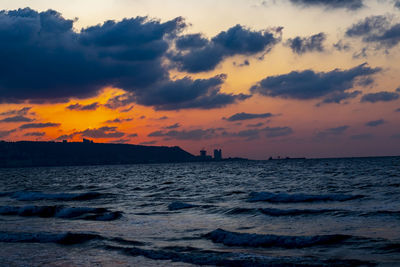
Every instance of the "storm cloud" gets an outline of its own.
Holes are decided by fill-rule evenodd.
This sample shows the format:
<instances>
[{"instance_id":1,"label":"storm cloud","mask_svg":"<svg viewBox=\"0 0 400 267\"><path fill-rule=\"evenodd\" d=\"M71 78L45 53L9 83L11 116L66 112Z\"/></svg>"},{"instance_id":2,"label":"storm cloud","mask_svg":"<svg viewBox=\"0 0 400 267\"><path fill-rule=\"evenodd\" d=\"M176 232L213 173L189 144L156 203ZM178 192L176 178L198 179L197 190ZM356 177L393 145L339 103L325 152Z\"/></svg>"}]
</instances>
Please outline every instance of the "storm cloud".
<instances>
[{"instance_id":1,"label":"storm cloud","mask_svg":"<svg viewBox=\"0 0 400 267\"><path fill-rule=\"evenodd\" d=\"M74 29L74 21L63 17L60 13L53 10L38 12L29 8L10 11L0 11L0 55L2 62L0 69L0 102L14 102L27 100L32 103L65 102L70 98L85 98L95 96L105 87L122 88L127 94L110 99L105 106L113 109L125 106L134 102L150 106L154 105L158 109L168 109L199 108L204 109L221 107L246 99L245 95L224 94L219 89L224 79L213 77L209 79L193 79L189 77L179 80L172 80L169 76L169 67L164 64L170 51L176 51L175 57L190 57L198 52L196 48L206 43L206 49L218 51L218 61L237 54L251 54L266 51L276 40L272 33L264 31L256 32L237 26L219 34L210 41L198 35L178 36L186 26L185 21L180 17L164 22L145 17L127 18L117 22L112 20L76 31ZM67 107L72 110L94 110L99 106L94 104L84 106L77 104ZM201 59L206 61L214 60L214 56L205 58L202 54ZM212 69L217 64L211 64L207 69ZM190 49L193 53L181 52ZM176 65L181 60L173 60Z\"/></svg>"},{"instance_id":2,"label":"storm cloud","mask_svg":"<svg viewBox=\"0 0 400 267\"><path fill-rule=\"evenodd\" d=\"M359 93L349 92L348 91L368 77L373 74L380 72L381 68L371 68L365 63L347 70L336 69L329 72L316 72L312 70L296 71L280 75L267 77L259 82L249 90L253 93L257 93L265 96L274 97L278 97L286 99L294 99L305 100L322 98L325 103L340 102L345 99L351 98Z\"/></svg>"}]
</instances>

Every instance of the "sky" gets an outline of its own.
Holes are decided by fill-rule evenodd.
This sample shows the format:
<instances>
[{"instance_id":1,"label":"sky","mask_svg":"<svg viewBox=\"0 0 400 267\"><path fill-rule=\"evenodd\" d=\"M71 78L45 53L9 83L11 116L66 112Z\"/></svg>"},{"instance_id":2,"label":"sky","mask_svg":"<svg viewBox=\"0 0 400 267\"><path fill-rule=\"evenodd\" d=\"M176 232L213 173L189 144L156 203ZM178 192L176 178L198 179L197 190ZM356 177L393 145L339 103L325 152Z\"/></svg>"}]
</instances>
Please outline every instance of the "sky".
<instances>
[{"instance_id":1,"label":"sky","mask_svg":"<svg viewBox=\"0 0 400 267\"><path fill-rule=\"evenodd\" d=\"M202 148L209 152L221 147L224 157L244 157L254 159L266 159L270 157L335 157L388 156L400 154L400 15L400 0L269 0L264 1L252 0L88 0L84 1L70 0L0 0L0 140L11 141L27 140L36 141L80 141L84 138L97 142L168 146L179 146L196 156Z\"/></svg>"}]
</instances>

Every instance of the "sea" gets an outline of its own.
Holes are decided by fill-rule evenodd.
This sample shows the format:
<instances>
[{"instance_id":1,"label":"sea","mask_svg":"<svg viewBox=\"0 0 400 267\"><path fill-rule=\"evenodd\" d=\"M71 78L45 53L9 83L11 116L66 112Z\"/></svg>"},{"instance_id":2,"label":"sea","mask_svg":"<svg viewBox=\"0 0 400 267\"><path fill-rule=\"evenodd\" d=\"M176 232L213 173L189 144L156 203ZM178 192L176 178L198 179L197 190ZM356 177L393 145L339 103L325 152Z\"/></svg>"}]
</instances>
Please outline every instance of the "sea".
<instances>
[{"instance_id":1,"label":"sea","mask_svg":"<svg viewBox=\"0 0 400 267\"><path fill-rule=\"evenodd\" d=\"M0 266L249 266L400 266L400 157L377 158L323 159L255 161L231 161L195 163L131 165L24 168L0 169Z\"/></svg>"}]
</instances>

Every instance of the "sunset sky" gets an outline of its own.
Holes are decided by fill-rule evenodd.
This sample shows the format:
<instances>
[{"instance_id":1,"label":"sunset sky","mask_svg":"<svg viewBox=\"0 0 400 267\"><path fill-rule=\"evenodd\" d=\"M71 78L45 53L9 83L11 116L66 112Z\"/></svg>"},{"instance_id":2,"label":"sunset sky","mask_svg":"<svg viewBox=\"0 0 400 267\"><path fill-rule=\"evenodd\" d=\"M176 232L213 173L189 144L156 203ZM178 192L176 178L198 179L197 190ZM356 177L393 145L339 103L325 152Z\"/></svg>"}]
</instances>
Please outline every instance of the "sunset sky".
<instances>
[{"instance_id":1,"label":"sunset sky","mask_svg":"<svg viewBox=\"0 0 400 267\"><path fill-rule=\"evenodd\" d=\"M98 142L172 146L176 145L196 155L202 147L210 152L216 148L222 148L224 157L234 156L262 159L279 156L302 157L380 156L400 154L400 0L394 0L217 0L64 0L1 0L0 8L0 140L77 141L87 138Z\"/></svg>"}]
</instances>

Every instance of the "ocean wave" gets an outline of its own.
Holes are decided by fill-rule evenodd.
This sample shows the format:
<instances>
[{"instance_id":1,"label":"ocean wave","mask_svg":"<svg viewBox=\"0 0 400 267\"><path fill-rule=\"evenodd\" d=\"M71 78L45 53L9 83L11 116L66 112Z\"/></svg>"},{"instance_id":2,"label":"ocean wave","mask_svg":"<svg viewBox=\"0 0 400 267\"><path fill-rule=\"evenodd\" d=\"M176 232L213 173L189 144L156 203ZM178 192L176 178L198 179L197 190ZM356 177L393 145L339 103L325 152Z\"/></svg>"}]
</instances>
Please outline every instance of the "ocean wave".
<instances>
[{"instance_id":1,"label":"ocean wave","mask_svg":"<svg viewBox=\"0 0 400 267\"><path fill-rule=\"evenodd\" d=\"M4 232L0 232L0 242L11 243L54 243L68 245L80 244L96 239L104 239L100 235L87 233L69 233L71 232L54 234L52 233L20 233Z\"/></svg>"},{"instance_id":2,"label":"ocean wave","mask_svg":"<svg viewBox=\"0 0 400 267\"><path fill-rule=\"evenodd\" d=\"M86 200L90 200L98 198L100 198L104 194L97 192L72 193L48 193L29 191L18 191L20 192L9 193L8 195L12 198L21 201L27 201L48 200L69 201Z\"/></svg>"},{"instance_id":3,"label":"ocean wave","mask_svg":"<svg viewBox=\"0 0 400 267\"><path fill-rule=\"evenodd\" d=\"M149 259L156 260L168 260L174 262L180 262L198 265L227 266L251 266L255 267L276 266L290 266L294 267L303 266L301 267L310 266L373 266L374 264L369 262L349 259L348 260L332 259L317 259L309 257L278 257L245 253L222 252L216 251L206 250L190 247L167 247L160 249L146 249L134 247L127 248L114 246L104 246L105 249L117 251L133 257L142 256Z\"/></svg>"},{"instance_id":4,"label":"ocean wave","mask_svg":"<svg viewBox=\"0 0 400 267\"><path fill-rule=\"evenodd\" d=\"M0 206L0 215L14 215L28 217L38 217L49 218L51 217L67 219L80 219L84 220L105 221L109 221L119 219L122 215L122 213L118 211L111 211L107 209L103 208L77 207L53 206L25 206L21 207L7 206Z\"/></svg>"},{"instance_id":5,"label":"ocean wave","mask_svg":"<svg viewBox=\"0 0 400 267\"><path fill-rule=\"evenodd\" d=\"M272 247L295 248L301 248L322 245L326 245L339 244L353 237L352 236L346 235L327 235L305 236L291 236L269 235L255 234L231 232L221 229L217 229L203 236L211 240L215 243L221 243L228 246L258 247Z\"/></svg>"},{"instance_id":6,"label":"ocean wave","mask_svg":"<svg viewBox=\"0 0 400 267\"><path fill-rule=\"evenodd\" d=\"M329 213L338 214L346 213L348 212L343 210L327 209L285 209L287 210L281 209L267 208L266 208L259 209L260 212L267 215L272 216L287 216L308 215L316 215Z\"/></svg>"},{"instance_id":7,"label":"ocean wave","mask_svg":"<svg viewBox=\"0 0 400 267\"><path fill-rule=\"evenodd\" d=\"M345 201L352 200L364 197L363 195L357 195L335 194L324 194L320 195L306 194L292 194L282 193L260 192L251 192L248 201L253 202L258 202L263 201L275 203L292 203L307 202L330 201Z\"/></svg>"},{"instance_id":8,"label":"ocean wave","mask_svg":"<svg viewBox=\"0 0 400 267\"><path fill-rule=\"evenodd\" d=\"M197 207L199 206L197 205L181 202L173 202L168 205L168 209L171 211L179 210L183 209L187 209Z\"/></svg>"}]
</instances>

